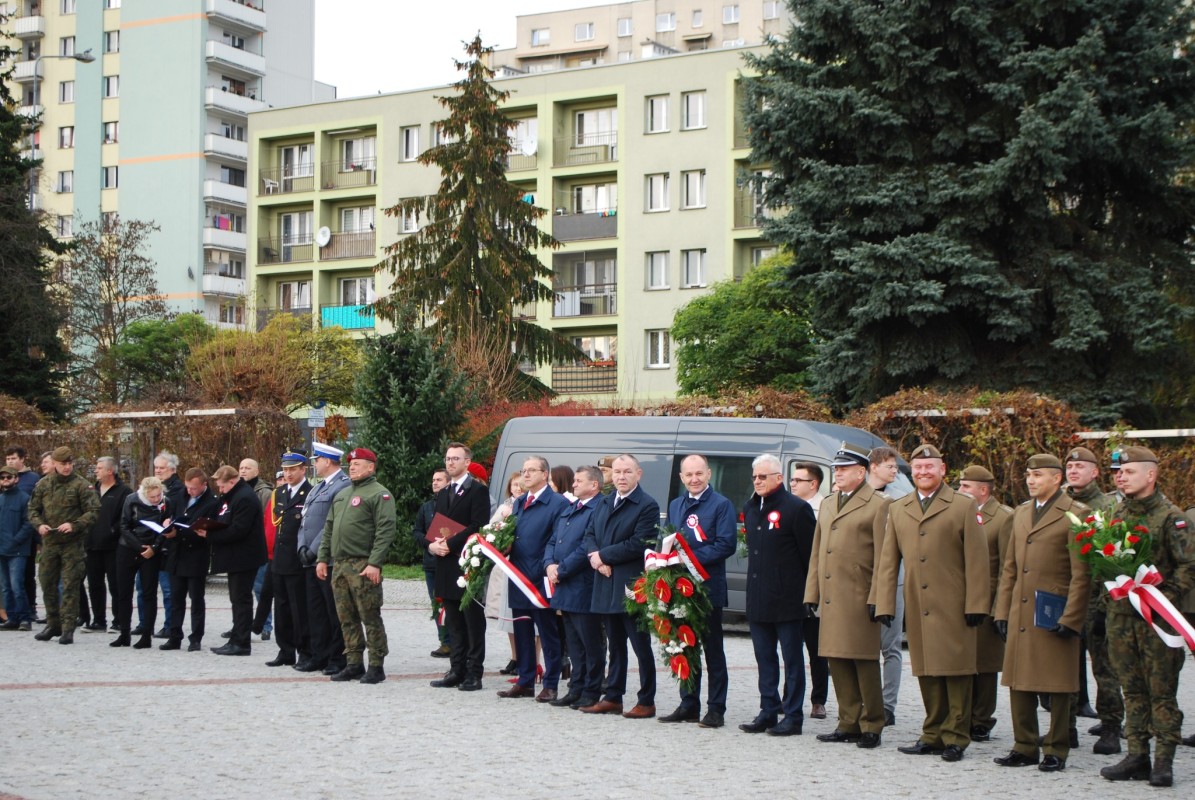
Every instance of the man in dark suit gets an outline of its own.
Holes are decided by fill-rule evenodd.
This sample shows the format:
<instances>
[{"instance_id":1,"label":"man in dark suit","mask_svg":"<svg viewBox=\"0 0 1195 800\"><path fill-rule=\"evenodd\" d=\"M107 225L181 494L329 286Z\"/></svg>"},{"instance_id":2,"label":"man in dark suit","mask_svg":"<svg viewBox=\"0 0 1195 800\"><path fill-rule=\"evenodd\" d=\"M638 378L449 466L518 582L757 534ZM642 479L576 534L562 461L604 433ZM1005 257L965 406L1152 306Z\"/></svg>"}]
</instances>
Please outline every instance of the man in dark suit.
<instances>
[{"instance_id":1,"label":"man in dark suit","mask_svg":"<svg viewBox=\"0 0 1195 800\"><path fill-rule=\"evenodd\" d=\"M449 483L447 471L438 469L433 472L431 484L433 497L422 505L416 515L411 534L416 544L423 552L422 563L429 600L435 601L435 576L436 556L429 551L429 543L426 537L427 532L435 513L435 495ZM440 645L429 654L437 658L447 658L450 654L450 648L447 642L447 633L437 614L435 622Z\"/></svg>"},{"instance_id":2,"label":"man in dark suit","mask_svg":"<svg viewBox=\"0 0 1195 800\"><path fill-rule=\"evenodd\" d=\"M251 628L253 613L253 584L257 571L268 560L264 532L262 504L252 487L241 478L236 469L228 465L222 465L213 475L222 496L215 520L226 525L218 530L200 530L200 535L206 537L211 549L212 562L211 569L213 574L226 573L233 618L233 624L228 643L211 651L221 655L247 656L251 654Z\"/></svg>"},{"instance_id":3,"label":"man in dark suit","mask_svg":"<svg viewBox=\"0 0 1195 800\"><path fill-rule=\"evenodd\" d=\"M711 470L705 456L694 454L682 459L679 476L687 491L669 503L668 525L676 529L690 546L694 556L709 574L705 584L711 604L702 645L708 678L707 714L700 722L701 727L718 728L723 726L728 688L728 675L723 641L722 610L727 604L728 596L724 562L735 553L737 545L736 514L731 501L710 487ZM700 692L702 677L700 665L695 663L693 673L693 691L680 690L681 702L678 708L670 714L660 718L660 722L697 721L700 717Z\"/></svg>"},{"instance_id":4,"label":"man in dark suit","mask_svg":"<svg viewBox=\"0 0 1195 800\"><path fill-rule=\"evenodd\" d=\"M534 455L525 460L521 474L525 495L514 500L513 511L518 521L509 559L537 591L544 592L544 555L557 519L569 506L568 502L548 485L549 465L546 459ZM557 689L561 668L561 650L556 612L552 608L542 609L529 600L514 581L509 581L508 600L514 619L516 653L518 664L518 679L513 687L498 692L499 697L510 698L533 696L537 672L535 637L538 630L544 660L543 689L535 699L539 702L549 702L558 698Z\"/></svg>"},{"instance_id":5,"label":"man in dark suit","mask_svg":"<svg viewBox=\"0 0 1195 800\"><path fill-rule=\"evenodd\" d=\"M752 722L741 724L739 729L751 733L767 732L777 736L800 735L802 731L805 678L803 651L804 620L808 616L803 600L816 522L811 505L785 490L781 463L777 457L765 453L754 460L752 478L755 492L743 508L748 550L748 570L746 610L758 671L760 712ZM784 664L783 696L778 691L780 667L776 651L779 644ZM782 711L785 719L778 722L778 716Z\"/></svg>"},{"instance_id":6,"label":"man in dark suit","mask_svg":"<svg viewBox=\"0 0 1195 800\"><path fill-rule=\"evenodd\" d=\"M583 538L594 508L602 502L601 489L604 481L599 467L583 466L576 470L572 490L578 499L557 518L552 538L545 551L544 562L546 576L553 586L552 608L561 612L567 641L567 654L571 662L571 677L568 693L549 702L556 707L570 706L573 710L599 702L604 665L604 647L601 618L591 613L592 591L594 572L583 544Z\"/></svg>"},{"instance_id":7,"label":"man in dark suit","mask_svg":"<svg viewBox=\"0 0 1195 800\"><path fill-rule=\"evenodd\" d=\"M654 718L656 680L654 655L648 634L638 629L623 605L625 591L643 571L643 553L656 542L659 511L658 503L638 486L643 473L635 456L624 454L613 459L612 474L614 489L595 510L589 522L584 540L584 546L595 571L591 608L593 613L602 615L606 627L610 665L605 696L596 704L580 709L587 714L621 713L628 718ZM635 707L622 713L627 677L627 643L628 637L636 654L640 671L640 688Z\"/></svg>"},{"instance_id":8,"label":"man in dark suit","mask_svg":"<svg viewBox=\"0 0 1195 800\"><path fill-rule=\"evenodd\" d=\"M284 454L281 460L283 480L273 491L270 513L275 532L274 556L269 572L273 580L274 624L279 651L273 660L266 662L267 666L295 665L299 661L308 661L311 657L305 584L298 552L298 534L302 521L302 511L311 486L306 479L307 457L305 453L291 451Z\"/></svg>"},{"instance_id":9,"label":"man in dark suit","mask_svg":"<svg viewBox=\"0 0 1195 800\"><path fill-rule=\"evenodd\" d=\"M210 563L210 549L207 541L189 526L197 519L213 516L218 510L217 500L209 487L206 474L201 469L193 468L186 472L184 498L173 507L172 514L175 524L170 533L174 534L173 544L168 551L164 569L171 581L173 602L170 615L165 624L169 634L167 641L159 646L160 650L180 650L183 636L182 626L188 600L191 607L191 631L187 651L200 651L206 620L205 585Z\"/></svg>"},{"instance_id":10,"label":"man in dark suit","mask_svg":"<svg viewBox=\"0 0 1195 800\"><path fill-rule=\"evenodd\" d=\"M456 687L463 692L481 690L484 666L486 621L483 606L476 602L469 603L463 610L460 605L465 589L456 581L463 576L458 561L466 540L488 522L490 514L490 502L487 488L467 473L472 453L463 443L453 442L446 448L445 467L451 482L436 495L435 511L465 527L453 536L430 543L429 549L437 558L435 580L436 595L442 599L450 640L450 668L443 678L432 681L430 685L440 688Z\"/></svg>"}]
</instances>

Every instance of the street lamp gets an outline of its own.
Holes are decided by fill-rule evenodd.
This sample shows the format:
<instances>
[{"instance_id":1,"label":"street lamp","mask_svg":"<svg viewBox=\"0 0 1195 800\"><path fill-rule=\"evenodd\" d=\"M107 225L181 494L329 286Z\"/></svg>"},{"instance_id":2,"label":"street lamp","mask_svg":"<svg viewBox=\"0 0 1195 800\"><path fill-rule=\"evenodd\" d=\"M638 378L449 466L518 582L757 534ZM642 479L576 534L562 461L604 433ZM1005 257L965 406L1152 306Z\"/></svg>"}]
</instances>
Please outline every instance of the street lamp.
<instances>
[{"instance_id":1,"label":"street lamp","mask_svg":"<svg viewBox=\"0 0 1195 800\"><path fill-rule=\"evenodd\" d=\"M97 59L90 48L82 52L69 55L59 55L45 54L39 55L34 59L33 76L33 85L32 106L36 115L40 99L40 86L41 80L40 67L43 59L61 59L74 60L84 63L92 63ZM40 116L36 116L37 122L30 136L30 152L35 151L36 135L41 125ZM29 206L32 211L34 199L33 170L30 170L29 179Z\"/></svg>"}]
</instances>

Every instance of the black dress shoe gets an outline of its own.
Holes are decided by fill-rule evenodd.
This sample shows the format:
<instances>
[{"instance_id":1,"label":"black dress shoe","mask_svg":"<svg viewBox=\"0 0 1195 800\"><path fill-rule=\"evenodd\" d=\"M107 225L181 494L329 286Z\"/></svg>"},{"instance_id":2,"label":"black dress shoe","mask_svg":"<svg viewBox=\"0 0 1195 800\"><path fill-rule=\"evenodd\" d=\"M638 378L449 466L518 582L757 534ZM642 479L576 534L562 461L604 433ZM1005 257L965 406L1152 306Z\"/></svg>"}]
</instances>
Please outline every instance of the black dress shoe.
<instances>
[{"instance_id":1,"label":"black dress shoe","mask_svg":"<svg viewBox=\"0 0 1195 800\"><path fill-rule=\"evenodd\" d=\"M269 641L271 638L271 634L269 631L265 631L260 634L261 641Z\"/></svg>"},{"instance_id":2,"label":"black dress shoe","mask_svg":"<svg viewBox=\"0 0 1195 800\"><path fill-rule=\"evenodd\" d=\"M124 633L120 633L117 638L109 643L109 647L126 647L130 646L131 638L129 634Z\"/></svg>"},{"instance_id":3,"label":"black dress shoe","mask_svg":"<svg viewBox=\"0 0 1195 800\"><path fill-rule=\"evenodd\" d=\"M919 740L912 745L906 746L901 746L897 748L899 752L912 755L940 755L944 753L944 748L934 746Z\"/></svg>"},{"instance_id":4,"label":"black dress shoe","mask_svg":"<svg viewBox=\"0 0 1195 800\"><path fill-rule=\"evenodd\" d=\"M562 696L559 696L555 699L549 701L549 705L553 707L565 707L570 706L582 697L579 693L570 692Z\"/></svg>"},{"instance_id":5,"label":"black dress shoe","mask_svg":"<svg viewBox=\"0 0 1195 800\"><path fill-rule=\"evenodd\" d=\"M674 711L664 716L659 717L658 721L662 723L693 722L697 722L700 717L700 713L699 708L690 706L680 705Z\"/></svg>"},{"instance_id":6,"label":"black dress shoe","mask_svg":"<svg viewBox=\"0 0 1195 800\"><path fill-rule=\"evenodd\" d=\"M188 652L196 652L202 649L200 641L189 642L187 649Z\"/></svg>"},{"instance_id":7,"label":"black dress shoe","mask_svg":"<svg viewBox=\"0 0 1195 800\"><path fill-rule=\"evenodd\" d=\"M11 631L15 631L20 627L20 623L14 619L10 618L0 625L0 630Z\"/></svg>"},{"instance_id":8,"label":"black dress shoe","mask_svg":"<svg viewBox=\"0 0 1195 800\"><path fill-rule=\"evenodd\" d=\"M234 645L231 642L220 647L211 648L211 652L224 656L247 656L251 655L251 648L242 646Z\"/></svg>"},{"instance_id":9,"label":"black dress shoe","mask_svg":"<svg viewBox=\"0 0 1195 800\"><path fill-rule=\"evenodd\" d=\"M895 717L894 712L885 709L885 727L894 726L895 724Z\"/></svg>"},{"instance_id":10,"label":"black dress shoe","mask_svg":"<svg viewBox=\"0 0 1195 800\"><path fill-rule=\"evenodd\" d=\"M802 731L802 721L793 717L786 717L773 727L767 730L767 734L773 736L786 736L801 735Z\"/></svg>"},{"instance_id":11,"label":"black dress shoe","mask_svg":"<svg viewBox=\"0 0 1195 800\"><path fill-rule=\"evenodd\" d=\"M1020 767L1024 766L1035 765L1039 763L1039 757L1031 757L1013 749L1007 756L994 758L993 761L997 765L1005 767Z\"/></svg>"},{"instance_id":12,"label":"black dress shoe","mask_svg":"<svg viewBox=\"0 0 1195 800\"><path fill-rule=\"evenodd\" d=\"M715 710L708 710L705 716L699 721L698 725L702 728L720 728L724 726L725 722L723 713Z\"/></svg>"},{"instance_id":13,"label":"black dress shoe","mask_svg":"<svg viewBox=\"0 0 1195 800\"><path fill-rule=\"evenodd\" d=\"M1047 772L1056 772L1064 770L1066 765L1066 760L1057 756L1051 755L1047 755L1043 757L1041 764L1037 767L1040 771Z\"/></svg>"},{"instance_id":14,"label":"black dress shoe","mask_svg":"<svg viewBox=\"0 0 1195 800\"><path fill-rule=\"evenodd\" d=\"M370 666L363 675L359 678L359 682L363 684L377 684L385 681L386 677L382 666Z\"/></svg>"},{"instance_id":15,"label":"black dress shoe","mask_svg":"<svg viewBox=\"0 0 1195 800\"><path fill-rule=\"evenodd\" d=\"M175 639L170 639L160 645L158 649L164 651L177 650L181 650L181 640Z\"/></svg>"},{"instance_id":16,"label":"black dress shoe","mask_svg":"<svg viewBox=\"0 0 1195 800\"><path fill-rule=\"evenodd\" d=\"M962 760L964 753L964 749L956 745L947 745L941 755L942 760L949 762L956 762Z\"/></svg>"},{"instance_id":17,"label":"black dress shoe","mask_svg":"<svg viewBox=\"0 0 1195 800\"><path fill-rule=\"evenodd\" d=\"M148 633L143 635L132 645L133 649L149 649L152 645L152 636Z\"/></svg>"},{"instance_id":18,"label":"black dress shoe","mask_svg":"<svg viewBox=\"0 0 1195 800\"><path fill-rule=\"evenodd\" d=\"M468 692L481 690L483 687L482 682L480 678L467 678L456 688L460 691L464 691Z\"/></svg>"},{"instance_id":19,"label":"black dress shoe","mask_svg":"<svg viewBox=\"0 0 1195 800\"><path fill-rule=\"evenodd\" d=\"M287 657L280 654L273 659L265 663L266 666L271 667L288 666L296 664L294 656Z\"/></svg>"},{"instance_id":20,"label":"black dress shoe","mask_svg":"<svg viewBox=\"0 0 1195 800\"><path fill-rule=\"evenodd\" d=\"M167 639L170 638L170 634L169 629L164 625L162 628L153 634L153 638Z\"/></svg>"},{"instance_id":21,"label":"black dress shoe","mask_svg":"<svg viewBox=\"0 0 1195 800\"><path fill-rule=\"evenodd\" d=\"M601 699L596 697L581 695L581 696L568 705L571 710L579 710L582 708L591 706L597 703Z\"/></svg>"},{"instance_id":22,"label":"black dress shoe","mask_svg":"<svg viewBox=\"0 0 1195 800\"><path fill-rule=\"evenodd\" d=\"M84 630L90 632L101 632L107 629L107 622L94 622L81 627Z\"/></svg>"},{"instance_id":23,"label":"black dress shoe","mask_svg":"<svg viewBox=\"0 0 1195 800\"><path fill-rule=\"evenodd\" d=\"M970 737L973 742L985 742L990 740L990 731L986 726L980 725L976 725L971 727Z\"/></svg>"},{"instance_id":24,"label":"black dress shoe","mask_svg":"<svg viewBox=\"0 0 1195 800\"><path fill-rule=\"evenodd\" d=\"M759 714L752 722L740 724L739 729L745 732L752 733L762 733L776 726L777 722L776 718L763 714Z\"/></svg>"},{"instance_id":25,"label":"black dress shoe","mask_svg":"<svg viewBox=\"0 0 1195 800\"><path fill-rule=\"evenodd\" d=\"M366 674L365 666L359 664L349 664L339 672L329 678L331 681L342 682L359 679Z\"/></svg>"},{"instance_id":26,"label":"black dress shoe","mask_svg":"<svg viewBox=\"0 0 1195 800\"><path fill-rule=\"evenodd\" d=\"M131 636L139 636L143 635L147 633L143 625L138 625L131 630L130 633Z\"/></svg>"},{"instance_id":27,"label":"black dress shoe","mask_svg":"<svg viewBox=\"0 0 1195 800\"><path fill-rule=\"evenodd\" d=\"M1077 716L1092 719L1098 719L1099 717L1098 713L1093 708L1089 702L1077 711Z\"/></svg>"},{"instance_id":28,"label":"black dress shoe","mask_svg":"<svg viewBox=\"0 0 1195 800\"><path fill-rule=\"evenodd\" d=\"M861 734L848 733L838 730L829 733L816 735L816 739L821 742L838 743L858 743L861 739Z\"/></svg>"},{"instance_id":29,"label":"black dress shoe","mask_svg":"<svg viewBox=\"0 0 1195 800\"><path fill-rule=\"evenodd\" d=\"M453 688L461 685L464 681L464 676L459 675L449 672L444 675L441 679L432 680L429 685L436 688Z\"/></svg>"},{"instance_id":30,"label":"black dress shoe","mask_svg":"<svg viewBox=\"0 0 1195 800\"><path fill-rule=\"evenodd\" d=\"M518 666L516 661L512 658L505 667L499 670L499 673L505 675L513 675L518 673Z\"/></svg>"},{"instance_id":31,"label":"black dress shoe","mask_svg":"<svg viewBox=\"0 0 1195 800\"><path fill-rule=\"evenodd\" d=\"M860 738L856 745L857 747L867 749L873 749L877 747L881 744L881 734L869 732L865 732L860 735Z\"/></svg>"},{"instance_id":32,"label":"black dress shoe","mask_svg":"<svg viewBox=\"0 0 1195 800\"><path fill-rule=\"evenodd\" d=\"M307 672L314 672L322 670L327 666L326 662L319 661L314 659L309 659L295 664L293 668L297 671L306 673Z\"/></svg>"}]
</instances>

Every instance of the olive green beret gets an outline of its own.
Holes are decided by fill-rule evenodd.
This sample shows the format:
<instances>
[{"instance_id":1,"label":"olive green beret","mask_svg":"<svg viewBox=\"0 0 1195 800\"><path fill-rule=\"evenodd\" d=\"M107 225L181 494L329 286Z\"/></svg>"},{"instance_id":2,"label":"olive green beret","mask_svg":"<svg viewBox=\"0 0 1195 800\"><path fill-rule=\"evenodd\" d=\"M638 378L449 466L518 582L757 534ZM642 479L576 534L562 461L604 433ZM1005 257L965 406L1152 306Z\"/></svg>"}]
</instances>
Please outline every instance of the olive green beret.
<instances>
[{"instance_id":1,"label":"olive green beret","mask_svg":"<svg viewBox=\"0 0 1195 800\"><path fill-rule=\"evenodd\" d=\"M923 444L912 451L909 457L909 461L917 459L942 459L942 454L936 447L931 444Z\"/></svg>"},{"instance_id":2,"label":"olive green beret","mask_svg":"<svg viewBox=\"0 0 1195 800\"><path fill-rule=\"evenodd\" d=\"M1061 471L1065 468L1055 455L1051 454L1036 454L1028 458L1027 469L1055 469Z\"/></svg>"},{"instance_id":3,"label":"olive green beret","mask_svg":"<svg viewBox=\"0 0 1195 800\"><path fill-rule=\"evenodd\" d=\"M993 474L989 470L982 466L978 465L970 465L963 470L960 479L965 480L979 482L994 482L995 478Z\"/></svg>"}]
</instances>

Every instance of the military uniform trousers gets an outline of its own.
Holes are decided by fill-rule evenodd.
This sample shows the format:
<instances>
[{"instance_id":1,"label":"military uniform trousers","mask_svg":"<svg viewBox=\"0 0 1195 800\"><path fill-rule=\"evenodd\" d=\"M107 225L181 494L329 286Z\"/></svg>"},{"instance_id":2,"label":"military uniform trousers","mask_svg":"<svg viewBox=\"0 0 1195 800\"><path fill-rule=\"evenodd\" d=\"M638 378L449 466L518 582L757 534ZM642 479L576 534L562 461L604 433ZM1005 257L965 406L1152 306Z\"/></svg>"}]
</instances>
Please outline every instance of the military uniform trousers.
<instances>
[{"instance_id":1,"label":"military uniform trousers","mask_svg":"<svg viewBox=\"0 0 1195 800\"><path fill-rule=\"evenodd\" d=\"M838 731L851 734L868 733L881 734L885 724L881 668L878 658L867 660L828 657L828 666L838 704Z\"/></svg>"},{"instance_id":2,"label":"military uniform trousers","mask_svg":"<svg viewBox=\"0 0 1195 800\"><path fill-rule=\"evenodd\" d=\"M84 543L80 537L67 543L43 543L39 572L47 624L51 628L66 632L75 630L79 613L79 598L85 566Z\"/></svg>"},{"instance_id":3,"label":"military uniform trousers","mask_svg":"<svg viewBox=\"0 0 1195 800\"><path fill-rule=\"evenodd\" d=\"M1086 632L1087 648L1090 655L1092 671L1096 684L1095 708L1102 724L1122 727L1125 709L1119 681L1109 659L1106 625L1107 615L1102 603L1097 603L1097 596L1093 595L1089 605ZM1099 581L1093 581L1093 589L1098 590Z\"/></svg>"},{"instance_id":4,"label":"military uniform trousers","mask_svg":"<svg viewBox=\"0 0 1195 800\"><path fill-rule=\"evenodd\" d=\"M999 672L977 673L972 679L973 686L972 693L972 710L971 721L972 727L979 726L990 730L996 724L995 712L997 703Z\"/></svg>"},{"instance_id":5,"label":"military uniform trousers","mask_svg":"<svg viewBox=\"0 0 1195 800\"><path fill-rule=\"evenodd\" d=\"M1179 673L1183 665L1185 650L1168 647L1137 614L1109 613L1107 617L1107 635L1110 660L1123 688L1125 715L1125 733L1130 754L1149 754L1149 738L1157 738L1157 756L1172 756L1181 739L1182 713L1177 706L1176 697Z\"/></svg>"},{"instance_id":6,"label":"military uniform trousers","mask_svg":"<svg viewBox=\"0 0 1195 800\"><path fill-rule=\"evenodd\" d=\"M1012 750L1032 758L1039 757L1039 728L1037 712L1039 693L1014 690L1010 689L1010 710L1015 742ZM1073 700L1073 693L1040 693L1050 699L1050 725L1041 745L1041 750L1044 754L1065 760L1069 753L1069 731Z\"/></svg>"},{"instance_id":7,"label":"military uniform trousers","mask_svg":"<svg viewBox=\"0 0 1195 800\"><path fill-rule=\"evenodd\" d=\"M346 558L334 562L332 573L332 587L345 645L346 662L349 666L362 665L364 649L369 646L369 666L382 666L388 651L387 637L381 615L383 600L383 589L381 583L375 584L359 574L369 565L368 558Z\"/></svg>"},{"instance_id":8,"label":"military uniform trousers","mask_svg":"<svg viewBox=\"0 0 1195 800\"><path fill-rule=\"evenodd\" d=\"M922 676L918 678L926 714L920 741L934 747L957 746L965 749L970 743L970 727L972 716L973 688L973 675L956 676Z\"/></svg>"}]
</instances>

